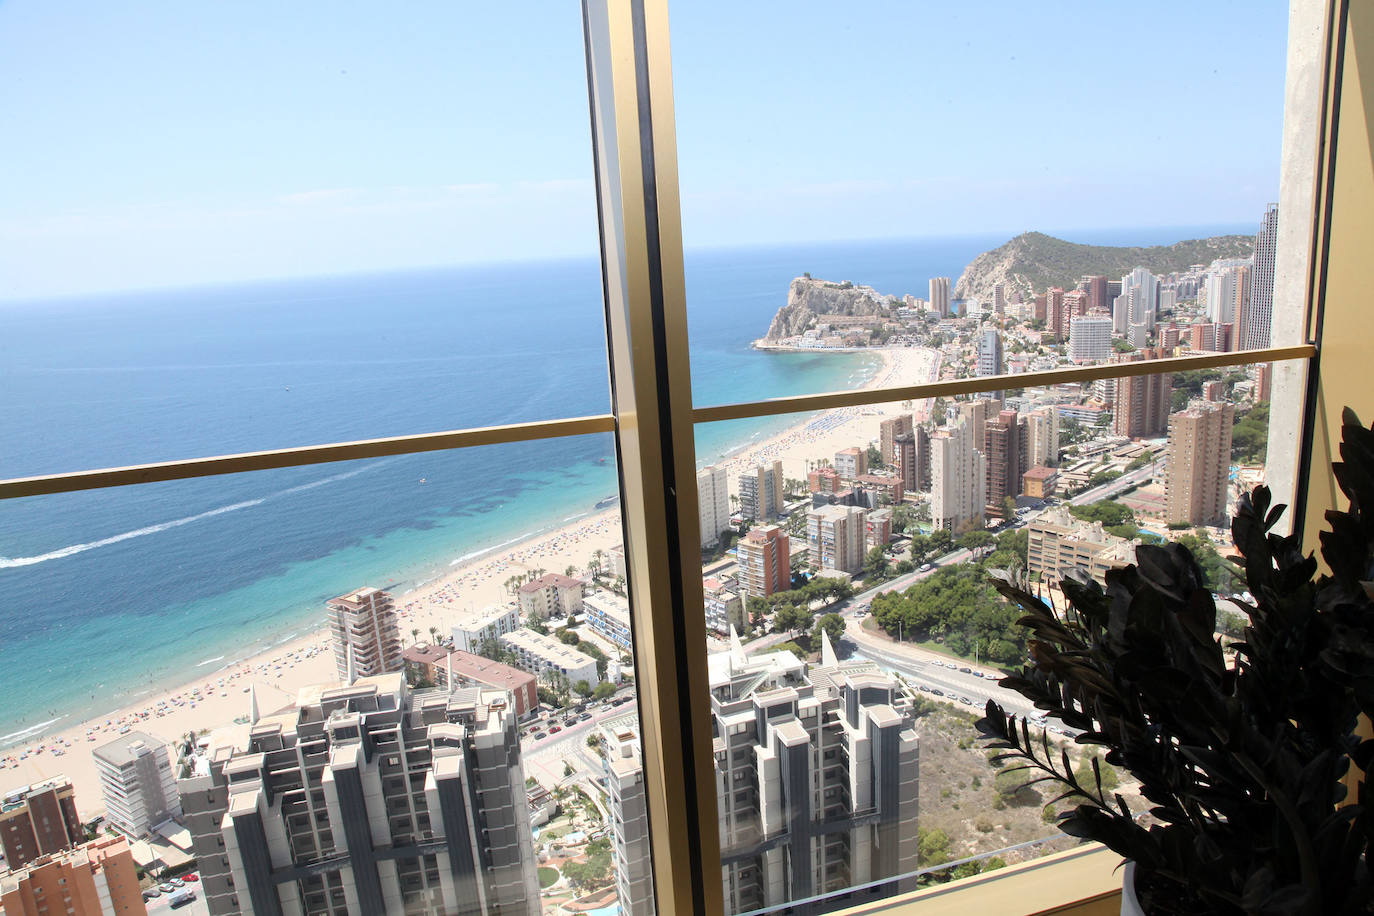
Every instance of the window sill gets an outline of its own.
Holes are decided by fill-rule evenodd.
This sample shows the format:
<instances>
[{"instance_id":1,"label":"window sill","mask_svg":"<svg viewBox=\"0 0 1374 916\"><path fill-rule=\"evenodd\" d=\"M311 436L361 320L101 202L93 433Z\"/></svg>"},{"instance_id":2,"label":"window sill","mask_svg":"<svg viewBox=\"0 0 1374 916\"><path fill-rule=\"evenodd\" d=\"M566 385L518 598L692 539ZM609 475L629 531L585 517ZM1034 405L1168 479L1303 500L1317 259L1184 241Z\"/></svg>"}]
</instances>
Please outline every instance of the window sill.
<instances>
[{"instance_id":1,"label":"window sill","mask_svg":"<svg viewBox=\"0 0 1374 916\"><path fill-rule=\"evenodd\" d=\"M1103 846L1091 844L1060 853L892 898L839 911L844 916L881 913L920 916L959 916L970 913L998 914L1002 916L1041 916L1045 914L1074 914L1078 916L1114 916L1120 911L1122 857Z\"/></svg>"}]
</instances>

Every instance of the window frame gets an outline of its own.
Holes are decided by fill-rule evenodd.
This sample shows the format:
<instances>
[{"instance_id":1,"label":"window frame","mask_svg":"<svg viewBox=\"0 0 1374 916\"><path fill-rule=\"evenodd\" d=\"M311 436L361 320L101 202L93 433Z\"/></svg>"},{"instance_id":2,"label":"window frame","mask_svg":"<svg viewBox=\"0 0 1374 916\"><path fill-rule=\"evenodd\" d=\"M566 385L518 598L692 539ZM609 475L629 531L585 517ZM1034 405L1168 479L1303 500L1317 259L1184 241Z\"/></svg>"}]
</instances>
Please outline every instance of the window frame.
<instances>
[{"instance_id":1,"label":"window frame","mask_svg":"<svg viewBox=\"0 0 1374 916\"><path fill-rule=\"evenodd\" d=\"M1296 387L1307 396L1284 407L1300 411L1299 460L1279 474L1292 477L1297 499L1304 499L1310 474L1321 319L1311 303L1324 297L1324 272L1334 158L1328 116L1339 103L1339 56L1331 48L1344 40L1345 0L1312 0L1294 5L1293 22L1322 19L1322 36L1296 50L1290 37L1290 103L1312 96L1311 87L1292 87L1294 68L1315 68L1320 82L1321 129L1285 143L1284 204L1311 202L1310 247L1292 253L1292 269L1311 267L1292 330L1274 336L1294 342L1261 350L1123 363L697 407L692 402L667 0L582 0L612 407L608 414L271 450L0 480L0 500L361 459L610 432L615 436L630 602L648 817L657 905L662 912L721 913L723 902L704 617L693 610L702 606L695 470L696 424L750 418L1195 369L1297 361ZM1284 296L1286 312L1300 295Z\"/></svg>"}]
</instances>

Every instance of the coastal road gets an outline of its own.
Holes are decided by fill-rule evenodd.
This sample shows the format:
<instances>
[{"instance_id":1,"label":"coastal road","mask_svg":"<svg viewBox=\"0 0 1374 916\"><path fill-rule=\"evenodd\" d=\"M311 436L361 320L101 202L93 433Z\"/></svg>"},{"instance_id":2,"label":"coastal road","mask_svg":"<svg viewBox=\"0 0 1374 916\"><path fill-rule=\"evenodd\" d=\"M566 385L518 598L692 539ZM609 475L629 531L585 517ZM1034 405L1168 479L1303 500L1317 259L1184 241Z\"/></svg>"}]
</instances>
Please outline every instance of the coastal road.
<instances>
[{"instance_id":1,"label":"coastal road","mask_svg":"<svg viewBox=\"0 0 1374 916\"><path fill-rule=\"evenodd\" d=\"M590 719L581 722L581 713L575 716L580 720L571 727L561 725L572 713L541 716L535 732L544 731L547 737L535 740L532 733L525 737L524 732L530 731L533 723L522 724L521 748L524 765L531 776L537 771L548 785L556 785L564 781L564 765L569 762L596 775L600 773L600 762L595 753L586 746L587 737L607 721L635 713L637 708L633 701L602 711L600 703L588 707L586 713L591 715ZM547 734L550 720L562 728L557 734ZM621 690L613 699L634 695L632 690Z\"/></svg>"},{"instance_id":2,"label":"coastal road","mask_svg":"<svg viewBox=\"0 0 1374 916\"><path fill-rule=\"evenodd\" d=\"M1157 459L1147 465L1126 473L1114 480L1085 491L1067 500L1071 505L1084 505L1101 500L1110 498L1149 479L1153 474L1158 463Z\"/></svg>"}]
</instances>

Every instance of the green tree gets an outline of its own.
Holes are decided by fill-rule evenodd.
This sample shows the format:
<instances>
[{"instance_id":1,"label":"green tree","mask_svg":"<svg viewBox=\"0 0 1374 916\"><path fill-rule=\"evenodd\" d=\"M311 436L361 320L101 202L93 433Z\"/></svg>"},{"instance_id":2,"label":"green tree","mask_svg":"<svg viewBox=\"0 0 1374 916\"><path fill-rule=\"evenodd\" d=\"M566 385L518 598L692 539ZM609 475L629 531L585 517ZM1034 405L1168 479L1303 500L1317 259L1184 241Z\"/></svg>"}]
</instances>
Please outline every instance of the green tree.
<instances>
[{"instance_id":1,"label":"green tree","mask_svg":"<svg viewBox=\"0 0 1374 916\"><path fill-rule=\"evenodd\" d=\"M1079 519L1090 522L1101 522L1104 526L1134 523L1135 519L1132 510L1123 504L1109 500L1101 500L1085 505L1076 505L1070 506L1070 511L1073 516Z\"/></svg>"},{"instance_id":2,"label":"green tree","mask_svg":"<svg viewBox=\"0 0 1374 916\"><path fill-rule=\"evenodd\" d=\"M824 632L829 638L832 644L837 644L846 631L846 624L844 618L840 615L833 612L820 616L816 622L816 628L818 632Z\"/></svg>"},{"instance_id":3,"label":"green tree","mask_svg":"<svg viewBox=\"0 0 1374 916\"><path fill-rule=\"evenodd\" d=\"M870 444L867 448L866 454L868 467L872 470L884 469L886 466L881 453L877 446Z\"/></svg>"},{"instance_id":4,"label":"green tree","mask_svg":"<svg viewBox=\"0 0 1374 916\"><path fill-rule=\"evenodd\" d=\"M564 643L571 646L578 646L581 640L577 633L571 630L568 626L564 626L556 631L557 638Z\"/></svg>"},{"instance_id":5,"label":"green tree","mask_svg":"<svg viewBox=\"0 0 1374 916\"><path fill-rule=\"evenodd\" d=\"M616 686L608 681L602 681L595 686L593 693L593 698L599 701L603 701L614 695L616 691Z\"/></svg>"},{"instance_id":6,"label":"green tree","mask_svg":"<svg viewBox=\"0 0 1374 916\"><path fill-rule=\"evenodd\" d=\"M1175 541L1192 552L1203 572L1205 583L1209 589L1216 593L1225 594L1234 594L1244 590L1246 585L1242 571L1221 556L1209 538L1204 535L1186 534L1178 537Z\"/></svg>"},{"instance_id":7,"label":"green tree","mask_svg":"<svg viewBox=\"0 0 1374 916\"><path fill-rule=\"evenodd\" d=\"M590 684L587 680L583 679L576 682L573 686L572 690L584 698L592 695L592 688Z\"/></svg>"},{"instance_id":8,"label":"green tree","mask_svg":"<svg viewBox=\"0 0 1374 916\"><path fill-rule=\"evenodd\" d=\"M918 827L918 864L922 867L931 867L940 865L950 861L951 838L942 828L927 829Z\"/></svg>"},{"instance_id":9,"label":"green tree","mask_svg":"<svg viewBox=\"0 0 1374 916\"><path fill-rule=\"evenodd\" d=\"M1095 787L1096 782L1093 771L1093 757L1085 754L1080 761L1075 771L1075 777L1084 787ZM1117 788L1120 782L1118 773L1115 768L1098 758L1098 764L1102 789L1108 792Z\"/></svg>"},{"instance_id":10,"label":"green tree","mask_svg":"<svg viewBox=\"0 0 1374 916\"><path fill-rule=\"evenodd\" d=\"M977 556L980 551L992 545L995 541L993 534L985 530L973 530L962 535L957 542L957 546Z\"/></svg>"},{"instance_id":11,"label":"green tree","mask_svg":"<svg viewBox=\"0 0 1374 916\"><path fill-rule=\"evenodd\" d=\"M1026 804L1039 797L1032 788L1026 785L1029 776L1024 770L1004 769L997 773L994 781L995 795L995 800L1004 805L1013 805Z\"/></svg>"},{"instance_id":12,"label":"green tree","mask_svg":"<svg viewBox=\"0 0 1374 916\"><path fill-rule=\"evenodd\" d=\"M872 547L865 556L863 567L864 575L872 577L882 577L888 572L889 560L885 548L880 545Z\"/></svg>"},{"instance_id":13,"label":"green tree","mask_svg":"<svg viewBox=\"0 0 1374 916\"><path fill-rule=\"evenodd\" d=\"M787 604L778 608L774 616L773 626L774 632L784 632L797 633L809 627L812 619L811 613L807 610L792 604Z\"/></svg>"},{"instance_id":14,"label":"green tree","mask_svg":"<svg viewBox=\"0 0 1374 916\"><path fill-rule=\"evenodd\" d=\"M1236 414L1232 432L1232 458L1236 463L1248 465L1263 463L1267 452L1269 417L1269 402L1260 402L1246 412Z\"/></svg>"}]
</instances>

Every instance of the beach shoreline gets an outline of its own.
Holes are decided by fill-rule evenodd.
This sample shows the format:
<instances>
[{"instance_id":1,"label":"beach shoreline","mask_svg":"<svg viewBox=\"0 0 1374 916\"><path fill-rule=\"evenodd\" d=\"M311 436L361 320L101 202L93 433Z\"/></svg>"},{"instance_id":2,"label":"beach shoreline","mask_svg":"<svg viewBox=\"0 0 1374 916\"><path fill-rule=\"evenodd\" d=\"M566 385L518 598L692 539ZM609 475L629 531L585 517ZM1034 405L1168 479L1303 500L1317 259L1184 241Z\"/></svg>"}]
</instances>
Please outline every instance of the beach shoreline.
<instances>
[{"instance_id":1,"label":"beach shoreline","mask_svg":"<svg viewBox=\"0 0 1374 916\"><path fill-rule=\"evenodd\" d=\"M103 811L99 779L90 751L128 731L146 731L168 742L230 724L248 715L250 687L254 689L262 715L290 705L302 687L338 680L324 622L309 631L208 672L181 679L176 686L154 685L149 692L111 712L36 735L0 752L0 788L11 789L61 775L72 781L80 814L87 819ZM498 545L450 562L451 569L394 597L399 614L402 641L407 645L449 635L448 619L456 612L509 602L514 597L505 584L513 577L539 571L584 573L595 550L606 551L622 541L618 507L602 509L508 545ZM810 415L763 441L744 444L715 464L726 469L732 491L737 487L737 475L750 466L781 459L788 478L805 479L811 461L850 446L863 446L876 438L879 420L900 410L929 410L926 404L839 408ZM868 348L883 360L864 388L890 387L928 382L939 370L939 352L923 348Z\"/></svg>"}]
</instances>

